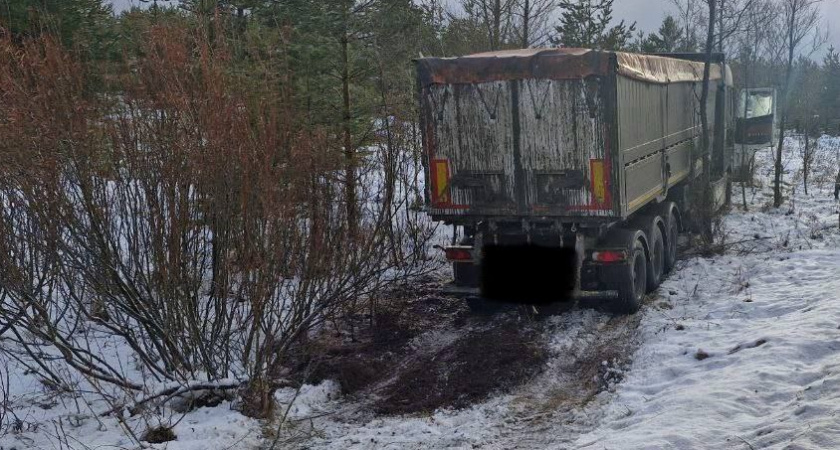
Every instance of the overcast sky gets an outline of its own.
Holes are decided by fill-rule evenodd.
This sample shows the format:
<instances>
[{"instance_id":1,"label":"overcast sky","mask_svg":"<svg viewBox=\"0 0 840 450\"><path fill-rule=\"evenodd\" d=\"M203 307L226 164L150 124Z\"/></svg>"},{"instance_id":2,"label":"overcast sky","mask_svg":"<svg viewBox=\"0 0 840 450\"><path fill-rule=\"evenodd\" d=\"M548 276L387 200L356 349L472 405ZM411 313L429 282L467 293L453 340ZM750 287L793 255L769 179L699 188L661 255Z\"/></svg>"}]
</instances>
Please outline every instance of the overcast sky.
<instances>
[{"instance_id":1,"label":"overcast sky","mask_svg":"<svg viewBox=\"0 0 840 450\"><path fill-rule=\"evenodd\" d=\"M613 16L615 20L624 20L631 23L636 21L638 29L648 32L655 31L659 26L663 18L669 13L674 13L674 8L670 0L615 0ZM823 28L832 25L830 41L836 48L840 49L840 25L833 25L840 22L840 0L824 0L823 9ZM142 4L137 0L112 0L117 12L134 5Z\"/></svg>"}]
</instances>

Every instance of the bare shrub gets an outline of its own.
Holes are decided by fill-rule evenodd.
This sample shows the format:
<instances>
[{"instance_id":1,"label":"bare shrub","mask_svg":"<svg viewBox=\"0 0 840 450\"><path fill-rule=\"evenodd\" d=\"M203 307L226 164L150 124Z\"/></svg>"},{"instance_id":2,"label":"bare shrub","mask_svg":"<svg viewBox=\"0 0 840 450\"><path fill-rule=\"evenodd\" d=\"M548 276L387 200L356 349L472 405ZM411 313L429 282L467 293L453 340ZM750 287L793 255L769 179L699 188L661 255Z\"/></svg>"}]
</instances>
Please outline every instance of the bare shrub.
<instances>
[{"instance_id":1,"label":"bare shrub","mask_svg":"<svg viewBox=\"0 0 840 450\"><path fill-rule=\"evenodd\" d=\"M427 241L433 235L429 224L405 206L412 169L391 170L389 201L381 202L381 184L371 183L359 198L364 210L351 237L342 203L341 161L334 137L296 116L292 93L293 75L286 66L283 41L270 51L250 53L246 77L223 42L201 32L177 27L155 27L146 36L142 58L131 61L119 77L117 94L105 95L90 89L85 68L52 41L0 42L0 159L0 294L3 299L0 328L19 350L16 358L48 381L68 390L74 389L58 371L68 366L111 398L117 411L128 404L126 392L161 402L191 390L240 389L243 413L264 418L273 412L273 392L283 383L284 355L291 345L331 315L373 295L388 284L428 272ZM96 344L104 339L132 351L106 354ZM410 141L405 136L385 164L403 164L398 152ZM374 180L381 179L382 166L362 161Z\"/></svg>"},{"instance_id":2,"label":"bare shrub","mask_svg":"<svg viewBox=\"0 0 840 450\"><path fill-rule=\"evenodd\" d=\"M12 425L17 420L17 416L15 415L10 403L10 373L8 367L8 362L4 360L4 364L0 370L0 437L4 436Z\"/></svg>"}]
</instances>

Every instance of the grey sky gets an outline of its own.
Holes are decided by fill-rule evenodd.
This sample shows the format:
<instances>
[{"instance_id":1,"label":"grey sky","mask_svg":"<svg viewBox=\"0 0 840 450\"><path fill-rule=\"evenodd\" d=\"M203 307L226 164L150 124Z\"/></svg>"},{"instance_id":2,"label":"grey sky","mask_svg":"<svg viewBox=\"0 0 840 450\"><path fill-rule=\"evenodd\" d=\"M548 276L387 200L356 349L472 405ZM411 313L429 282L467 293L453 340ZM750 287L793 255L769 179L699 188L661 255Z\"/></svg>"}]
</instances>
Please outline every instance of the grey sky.
<instances>
[{"instance_id":1,"label":"grey sky","mask_svg":"<svg viewBox=\"0 0 840 450\"><path fill-rule=\"evenodd\" d=\"M669 0L615 0L613 16L617 20L624 20L631 23L636 21L638 29L648 32L656 30L667 13L673 13L675 9ZM840 0L825 0L822 7L824 27L840 22ZM117 12L124 10L133 5L142 4L137 0L111 0ZM836 30L832 28L829 42L840 50L840 27ZM165 0L159 0L162 4Z\"/></svg>"}]
</instances>

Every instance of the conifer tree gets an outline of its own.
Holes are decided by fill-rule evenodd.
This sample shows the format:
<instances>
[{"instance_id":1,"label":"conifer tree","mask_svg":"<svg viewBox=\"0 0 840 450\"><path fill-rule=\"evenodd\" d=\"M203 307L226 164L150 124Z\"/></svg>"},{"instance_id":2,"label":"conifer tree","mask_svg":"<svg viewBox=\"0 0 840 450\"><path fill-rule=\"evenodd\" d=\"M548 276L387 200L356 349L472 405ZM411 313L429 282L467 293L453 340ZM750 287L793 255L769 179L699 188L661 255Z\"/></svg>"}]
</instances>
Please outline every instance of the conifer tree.
<instances>
[{"instance_id":1,"label":"conifer tree","mask_svg":"<svg viewBox=\"0 0 840 450\"><path fill-rule=\"evenodd\" d=\"M611 26L612 18L612 7L614 0L562 0L558 3L561 10L559 25L555 27L557 36L551 40L556 45L567 47L593 48L607 50L618 50L627 48L630 44L636 29L636 23L626 24L623 19L617 24Z\"/></svg>"}]
</instances>

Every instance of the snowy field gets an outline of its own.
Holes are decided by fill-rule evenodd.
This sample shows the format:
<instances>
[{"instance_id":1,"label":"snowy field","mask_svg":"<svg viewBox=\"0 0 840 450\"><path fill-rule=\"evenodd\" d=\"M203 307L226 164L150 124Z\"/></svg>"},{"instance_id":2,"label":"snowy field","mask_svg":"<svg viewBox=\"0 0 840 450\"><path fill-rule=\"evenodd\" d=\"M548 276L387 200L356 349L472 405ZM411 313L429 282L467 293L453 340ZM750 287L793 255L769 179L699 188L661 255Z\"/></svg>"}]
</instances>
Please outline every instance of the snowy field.
<instances>
[{"instance_id":1,"label":"snowy field","mask_svg":"<svg viewBox=\"0 0 840 450\"><path fill-rule=\"evenodd\" d=\"M643 311L640 346L628 373L608 405L598 427L580 436L573 447L605 449L648 448L760 448L819 449L840 448L840 287L840 236L837 229L838 207L833 198L833 183L809 189L808 197L797 184L793 199L777 210L766 207L772 200L769 171L773 163L769 150L758 154L759 179L766 187L753 191L748 188L749 212L732 211L723 221L728 242L740 242L719 258L689 258L658 290L666 308L650 306ZM801 165L796 155L791 155L786 168L794 175ZM824 144L837 153L840 141L824 139ZM738 204L741 189L733 189L733 202Z\"/></svg>"},{"instance_id":2,"label":"snowy field","mask_svg":"<svg viewBox=\"0 0 840 450\"><path fill-rule=\"evenodd\" d=\"M803 193L798 141L791 139L785 159L788 198L780 209L772 209L772 156L768 150L757 154L757 185L746 189L749 211L740 211L741 187L733 185L733 209L721 223L726 252L714 257L687 256L635 317L616 317L582 306L547 320L543 327L548 355L545 370L524 385L463 410L444 410L409 416L378 416L367 410L361 400L344 398L338 385L330 381L276 394L286 421L275 448L360 449L485 448L687 449L694 448L767 448L812 449L840 448L840 253L837 205L833 193L840 139L823 138L822 170L811 178L808 196ZM101 416L109 405L53 392L13 362L0 361L0 386L7 394L0 432L0 449L92 449L141 447L113 416ZM270 428L231 409L230 401L184 414L161 410L154 420L174 425L177 440L149 447L174 450L271 448ZM431 330L417 338L419 345L435 347L458 337L445 330ZM135 430L146 427L141 416L133 416L125 425Z\"/></svg>"}]
</instances>

